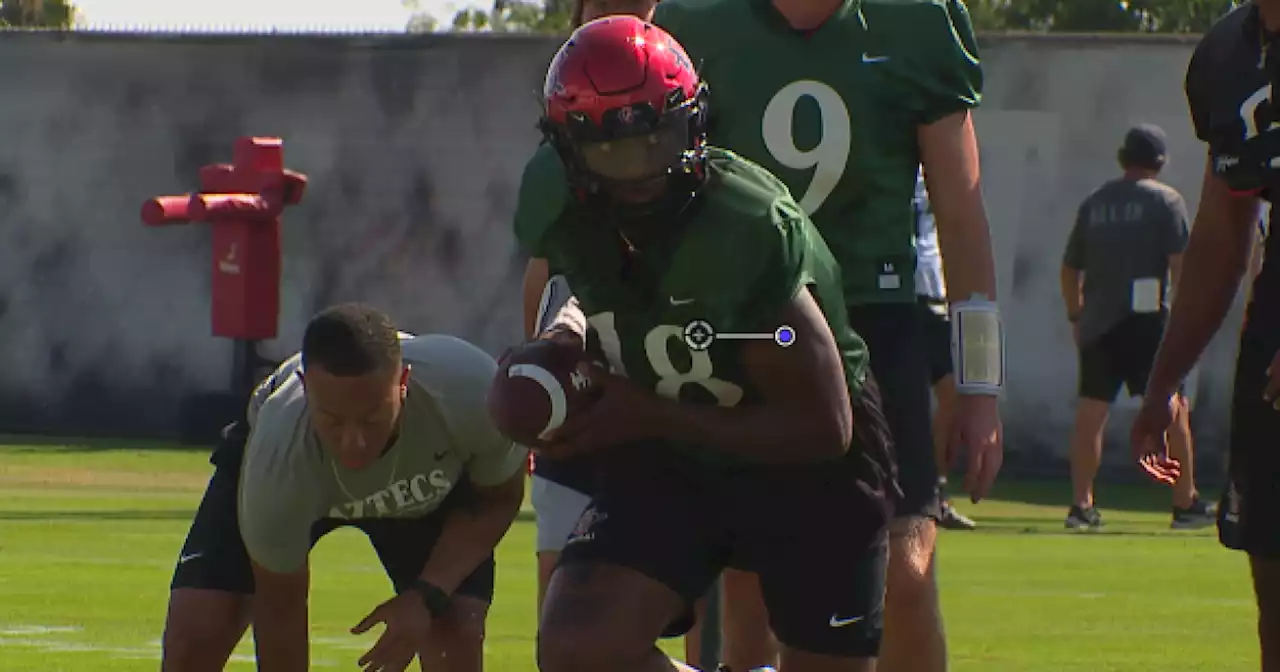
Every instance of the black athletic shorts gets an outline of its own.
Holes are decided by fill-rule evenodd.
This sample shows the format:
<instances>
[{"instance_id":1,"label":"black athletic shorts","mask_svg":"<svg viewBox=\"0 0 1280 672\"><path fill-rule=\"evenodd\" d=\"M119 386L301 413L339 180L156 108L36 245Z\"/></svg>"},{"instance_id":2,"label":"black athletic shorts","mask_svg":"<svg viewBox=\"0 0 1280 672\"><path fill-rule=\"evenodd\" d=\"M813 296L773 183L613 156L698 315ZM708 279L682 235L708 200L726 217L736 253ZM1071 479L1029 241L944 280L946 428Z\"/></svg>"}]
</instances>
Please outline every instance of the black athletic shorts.
<instances>
[{"instance_id":1,"label":"black athletic shorts","mask_svg":"<svg viewBox=\"0 0 1280 672\"><path fill-rule=\"evenodd\" d=\"M870 364L883 396L883 411L891 433L898 463L898 477L904 497L896 505L896 515L903 517L929 517L936 520L940 514L939 485L932 426L929 344L917 304L865 304L848 308L851 326L865 340L870 352Z\"/></svg>"},{"instance_id":2,"label":"black athletic shorts","mask_svg":"<svg viewBox=\"0 0 1280 672\"><path fill-rule=\"evenodd\" d=\"M1220 503L1218 515L1219 539L1224 546L1260 557L1280 558L1280 412L1262 397L1267 379L1266 371L1280 346L1280 328L1260 326L1256 328L1246 327L1241 339L1234 384L1229 454L1229 483Z\"/></svg>"},{"instance_id":3,"label":"black athletic shorts","mask_svg":"<svg viewBox=\"0 0 1280 672\"><path fill-rule=\"evenodd\" d=\"M237 511L237 489L247 434L241 421L229 427L210 461L216 466L179 556L170 589L188 588L207 589L246 594L254 593L254 579L250 560L240 534ZM439 509L423 517L407 519L362 519L354 520L320 519L311 528L312 545L329 532L343 526L353 526L368 536L396 591L404 591L419 576L439 537L446 511L466 502L475 493L464 479L448 496ZM457 588L456 593L491 602L494 588L495 564L491 555Z\"/></svg>"},{"instance_id":4,"label":"black athletic shorts","mask_svg":"<svg viewBox=\"0 0 1280 672\"><path fill-rule=\"evenodd\" d=\"M949 319L948 306L946 300L919 296L917 304L918 310L923 326L930 372L930 380L931 386L935 385L941 380L954 372L951 347L951 324Z\"/></svg>"},{"instance_id":5,"label":"black athletic shorts","mask_svg":"<svg viewBox=\"0 0 1280 672\"><path fill-rule=\"evenodd\" d=\"M1078 393L1080 397L1111 403L1115 400L1122 386L1126 387L1130 397L1142 396L1165 328L1165 316L1160 313L1130 315L1104 334L1079 348L1078 369Z\"/></svg>"},{"instance_id":6,"label":"black athletic shorts","mask_svg":"<svg viewBox=\"0 0 1280 672\"><path fill-rule=\"evenodd\" d=\"M805 465L724 465L655 445L608 452L600 473L599 489L571 534L560 558L560 564L597 563L626 566L672 589L692 606L727 566L758 574L773 630L783 644L805 651L838 656L869 657L877 655L881 636L887 550L887 527L892 505L891 447L873 378L854 404L856 440L849 454L837 460ZM669 629L666 636L683 635L693 623L687 614Z\"/></svg>"}]
</instances>

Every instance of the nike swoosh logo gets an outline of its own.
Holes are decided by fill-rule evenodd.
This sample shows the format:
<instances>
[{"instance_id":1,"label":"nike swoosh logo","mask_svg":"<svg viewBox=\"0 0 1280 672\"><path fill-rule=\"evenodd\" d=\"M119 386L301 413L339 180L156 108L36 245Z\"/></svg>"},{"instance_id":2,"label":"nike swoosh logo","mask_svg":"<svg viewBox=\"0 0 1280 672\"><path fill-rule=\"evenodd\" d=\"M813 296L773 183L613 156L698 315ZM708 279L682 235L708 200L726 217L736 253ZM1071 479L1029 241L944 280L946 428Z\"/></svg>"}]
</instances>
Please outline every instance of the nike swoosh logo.
<instances>
[{"instance_id":1,"label":"nike swoosh logo","mask_svg":"<svg viewBox=\"0 0 1280 672\"><path fill-rule=\"evenodd\" d=\"M861 56L862 63L876 63L885 62L891 59L887 56L871 56L864 51Z\"/></svg>"},{"instance_id":2,"label":"nike swoosh logo","mask_svg":"<svg viewBox=\"0 0 1280 672\"><path fill-rule=\"evenodd\" d=\"M843 627L852 624L859 622L865 619L865 616L860 616L843 619L839 619L834 613L830 619L829 623L830 627L835 628Z\"/></svg>"},{"instance_id":3,"label":"nike swoosh logo","mask_svg":"<svg viewBox=\"0 0 1280 672\"><path fill-rule=\"evenodd\" d=\"M686 299L677 299L674 297L670 297L670 305L675 306L686 305L694 302L696 300L692 298Z\"/></svg>"},{"instance_id":4,"label":"nike swoosh logo","mask_svg":"<svg viewBox=\"0 0 1280 672\"><path fill-rule=\"evenodd\" d=\"M201 557L204 553L200 552L181 556L180 557L177 564L183 564L191 560Z\"/></svg>"}]
</instances>

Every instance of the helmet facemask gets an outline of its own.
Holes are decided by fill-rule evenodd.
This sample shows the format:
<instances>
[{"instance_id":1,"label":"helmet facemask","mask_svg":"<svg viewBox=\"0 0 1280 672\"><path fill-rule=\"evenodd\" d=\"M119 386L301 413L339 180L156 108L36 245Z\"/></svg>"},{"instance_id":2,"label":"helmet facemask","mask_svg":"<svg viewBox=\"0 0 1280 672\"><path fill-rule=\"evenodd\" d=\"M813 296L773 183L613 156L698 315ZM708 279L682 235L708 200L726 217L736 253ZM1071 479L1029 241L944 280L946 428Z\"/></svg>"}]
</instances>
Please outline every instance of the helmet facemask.
<instances>
[{"instance_id":1,"label":"helmet facemask","mask_svg":"<svg viewBox=\"0 0 1280 672\"><path fill-rule=\"evenodd\" d=\"M687 99L679 89L672 90L660 112L647 102L606 110L598 124L584 114L570 112L563 124L544 123L544 131L563 159L571 185L585 202L606 208L625 220L676 212L687 204L701 185L705 176L706 138L706 86L701 84L694 96Z\"/></svg>"}]
</instances>

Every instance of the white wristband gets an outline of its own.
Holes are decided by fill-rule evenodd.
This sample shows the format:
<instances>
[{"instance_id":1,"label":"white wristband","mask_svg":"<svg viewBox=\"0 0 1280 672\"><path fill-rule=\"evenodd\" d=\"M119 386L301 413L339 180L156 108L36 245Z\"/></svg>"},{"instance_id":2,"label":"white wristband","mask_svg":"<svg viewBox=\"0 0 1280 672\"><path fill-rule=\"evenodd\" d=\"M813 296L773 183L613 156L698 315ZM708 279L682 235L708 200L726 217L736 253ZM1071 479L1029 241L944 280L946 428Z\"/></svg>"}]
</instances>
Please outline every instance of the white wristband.
<instances>
[{"instance_id":1,"label":"white wristband","mask_svg":"<svg viewBox=\"0 0 1280 672\"><path fill-rule=\"evenodd\" d=\"M1003 390L1005 379L1005 351L1002 325L997 303L981 297L951 303L952 356L955 367L957 393L968 395L999 395Z\"/></svg>"}]
</instances>

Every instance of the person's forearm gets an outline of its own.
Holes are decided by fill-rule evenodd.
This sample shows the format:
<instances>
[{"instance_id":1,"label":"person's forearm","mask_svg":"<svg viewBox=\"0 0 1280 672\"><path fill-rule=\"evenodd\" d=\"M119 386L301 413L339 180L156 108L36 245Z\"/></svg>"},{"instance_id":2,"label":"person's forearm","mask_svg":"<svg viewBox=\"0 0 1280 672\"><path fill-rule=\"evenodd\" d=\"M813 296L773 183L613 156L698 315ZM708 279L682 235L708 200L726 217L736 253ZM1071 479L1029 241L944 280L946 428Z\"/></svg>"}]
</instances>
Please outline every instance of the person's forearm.
<instances>
[{"instance_id":1,"label":"person's forearm","mask_svg":"<svg viewBox=\"0 0 1280 672\"><path fill-rule=\"evenodd\" d=\"M450 594L492 553L518 515L523 500L524 488L524 476L522 471L512 482L483 495L470 507L465 506L449 513L439 538L419 578Z\"/></svg>"},{"instance_id":2,"label":"person's forearm","mask_svg":"<svg viewBox=\"0 0 1280 672\"><path fill-rule=\"evenodd\" d=\"M527 263L522 284L522 302L525 330L526 335L535 336L538 327L537 318L542 294L549 279L549 270L546 259L533 257Z\"/></svg>"},{"instance_id":3,"label":"person's forearm","mask_svg":"<svg viewBox=\"0 0 1280 672\"><path fill-rule=\"evenodd\" d=\"M1060 281L1061 287L1061 294L1063 299L1065 312L1069 319L1077 317L1082 310L1081 295L1078 273L1063 271Z\"/></svg>"},{"instance_id":4,"label":"person's forearm","mask_svg":"<svg viewBox=\"0 0 1280 672\"><path fill-rule=\"evenodd\" d=\"M934 203L937 214L939 247L945 261L943 269L949 297L955 301L966 300L978 294L995 301L997 293L996 278L989 226L981 201L980 191L975 185L973 194L969 195L949 212L943 205Z\"/></svg>"},{"instance_id":5,"label":"person's forearm","mask_svg":"<svg viewBox=\"0 0 1280 672\"><path fill-rule=\"evenodd\" d=\"M687 404L665 399L659 406L658 414L649 425L661 434L658 438L679 442L693 443L714 451L754 461L777 463L800 463L832 459L848 451L851 442L850 429L840 427L843 423L813 417L809 414L766 406L728 408Z\"/></svg>"},{"instance_id":6,"label":"person's forearm","mask_svg":"<svg viewBox=\"0 0 1280 672\"><path fill-rule=\"evenodd\" d=\"M1238 290L1241 277L1246 269L1251 248L1251 235L1240 235L1237 227L1217 216L1199 217L1183 257L1179 281L1174 292L1177 298L1172 307L1168 325L1154 364L1148 387L1153 394L1171 394L1190 371L1224 321Z\"/></svg>"},{"instance_id":7,"label":"person's forearm","mask_svg":"<svg viewBox=\"0 0 1280 672\"><path fill-rule=\"evenodd\" d=\"M262 672L307 672L309 668L309 633L308 610L306 600L281 599L258 593L251 601L254 639L258 662L258 669Z\"/></svg>"}]
</instances>

